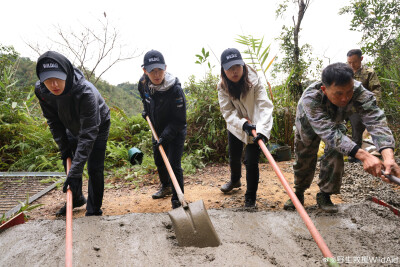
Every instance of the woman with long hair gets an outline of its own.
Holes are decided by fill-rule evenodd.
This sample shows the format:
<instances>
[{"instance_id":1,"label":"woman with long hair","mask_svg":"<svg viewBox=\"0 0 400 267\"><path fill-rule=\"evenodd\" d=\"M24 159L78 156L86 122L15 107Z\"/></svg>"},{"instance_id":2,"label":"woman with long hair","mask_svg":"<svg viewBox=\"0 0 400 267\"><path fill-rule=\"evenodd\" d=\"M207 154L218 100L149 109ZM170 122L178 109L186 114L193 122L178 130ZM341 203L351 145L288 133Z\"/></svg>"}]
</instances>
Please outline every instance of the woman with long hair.
<instances>
[{"instance_id":1,"label":"woman with long hair","mask_svg":"<svg viewBox=\"0 0 400 267\"><path fill-rule=\"evenodd\" d=\"M243 144L246 144L245 153L245 160L247 189L245 195L245 207L252 208L256 208L256 195L258 187L259 177L259 166L260 148L257 143L260 139L266 142L270 136L273 120L272 116L273 106L267 95L265 88L255 70L249 66L245 64L239 51L234 48L228 48L221 54L221 79L218 86L218 95L221 112L227 124L229 149L229 159L231 174L230 181L222 186L220 190L225 193L229 192L234 188L239 188L241 185L241 160L243 149ZM257 136L253 138L252 130L256 130Z\"/></svg>"}]
</instances>

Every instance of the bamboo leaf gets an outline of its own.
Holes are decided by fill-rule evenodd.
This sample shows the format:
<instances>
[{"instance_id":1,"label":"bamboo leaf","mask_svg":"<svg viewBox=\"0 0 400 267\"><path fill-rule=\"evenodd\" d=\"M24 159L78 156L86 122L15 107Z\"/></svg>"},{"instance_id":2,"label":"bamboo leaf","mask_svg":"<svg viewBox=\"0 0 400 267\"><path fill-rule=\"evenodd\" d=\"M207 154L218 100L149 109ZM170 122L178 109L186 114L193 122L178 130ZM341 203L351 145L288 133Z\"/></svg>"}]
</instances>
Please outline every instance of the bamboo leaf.
<instances>
[{"instance_id":1,"label":"bamboo leaf","mask_svg":"<svg viewBox=\"0 0 400 267\"><path fill-rule=\"evenodd\" d=\"M264 39L264 38L263 36L259 45L258 44L258 49L256 54L259 55L260 51L261 50Z\"/></svg>"},{"instance_id":2,"label":"bamboo leaf","mask_svg":"<svg viewBox=\"0 0 400 267\"><path fill-rule=\"evenodd\" d=\"M266 72L269 68L275 59L276 57L275 55L274 57L270 62L266 68L265 71Z\"/></svg>"},{"instance_id":3,"label":"bamboo leaf","mask_svg":"<svg viewBox=\"0 0 400 267\"><path fill-rule=\"evenodd\" d=\"M265 54L269 54L270 49L270 45L268 45L268 46L264 51L261 56L262 57L266 56L265 55Z\"/></svg>"}]
</instances>

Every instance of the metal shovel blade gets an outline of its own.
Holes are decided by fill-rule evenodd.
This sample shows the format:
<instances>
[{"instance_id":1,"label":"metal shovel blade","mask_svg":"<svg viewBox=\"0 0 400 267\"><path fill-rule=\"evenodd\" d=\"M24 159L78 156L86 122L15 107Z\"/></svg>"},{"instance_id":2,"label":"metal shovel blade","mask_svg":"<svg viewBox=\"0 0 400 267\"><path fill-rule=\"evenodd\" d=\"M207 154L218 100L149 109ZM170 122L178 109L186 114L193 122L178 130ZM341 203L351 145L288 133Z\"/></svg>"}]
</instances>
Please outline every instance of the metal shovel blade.
<instances>
[{"instance_id":1,"label":"metal shovel blade","mask_svg":"<svg viewBox=\"0 0 400 267\"><path fill-rule=\"evenodd\" d=\"M221 244L220 240L215 230L207 212L204 205L203 200L199 200L192 203L189 203L187 207L185 208L181 206L168 212L174 229L179 246L191 246L203 248L204 247L216 247Z\"/></svg>"}]
</instances>

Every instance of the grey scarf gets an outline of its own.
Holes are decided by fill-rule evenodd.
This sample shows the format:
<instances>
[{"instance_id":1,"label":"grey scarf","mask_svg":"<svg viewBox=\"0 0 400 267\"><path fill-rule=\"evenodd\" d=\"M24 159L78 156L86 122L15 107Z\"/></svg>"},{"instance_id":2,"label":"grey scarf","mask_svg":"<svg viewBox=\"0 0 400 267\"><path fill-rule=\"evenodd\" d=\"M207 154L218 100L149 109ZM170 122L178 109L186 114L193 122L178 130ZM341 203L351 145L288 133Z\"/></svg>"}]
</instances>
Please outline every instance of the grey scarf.
<instances>
[{"instance_id":1,"label":"grey scarf","mask_svg":"<svg viewBox=\"0 0 400 267\"><path fill-rule=\"evenodd\" d=\"M156 85L152 84L150 80L149 87L150 93L153 94L157 91L160 92L169 90L175 83L175 77L171 74L167 72L165 74L164 80L160 83L162 84Z\"/></svg>"}]
</instances>

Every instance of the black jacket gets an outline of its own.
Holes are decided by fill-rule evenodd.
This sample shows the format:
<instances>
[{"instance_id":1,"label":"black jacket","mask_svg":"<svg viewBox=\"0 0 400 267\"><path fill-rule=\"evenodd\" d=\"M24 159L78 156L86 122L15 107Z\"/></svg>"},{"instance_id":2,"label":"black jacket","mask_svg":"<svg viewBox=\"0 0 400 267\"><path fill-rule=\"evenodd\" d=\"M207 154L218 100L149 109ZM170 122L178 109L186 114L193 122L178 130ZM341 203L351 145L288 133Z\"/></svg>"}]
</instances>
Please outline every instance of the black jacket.
<instances>
[{"instance_id":1,"label":"black jacket","mask_svg":"<svg viewBox=\"0 0 400 267\"><path fill-rule=\"evenodd\" d=\"M156 91L152 94L148 86L149 80L147 76L143 75L139 81L138 89L142 99L144 111L148 114L158 136L167 142L171 141L179 132L186 129L186 101L185 96L178 78L175 78L175 83L168 90L162 91Z\"/></svg>"},{"instance_id":2,"label":"black jacket","mask_svg":"<svg viewBox=\"0 0 400 267\"><path fill-rule=\"evenodd\" d=\"M82 174L84 166L92 149L94 143L99 134L99 128L110 120L110 111L103 98L93 84L86 80L82 72L73 66L67 58L57 52L49 51L42 55L38 60L36 70L38 77L38 67L42 60L46 58L50 58L58 62L59 64L67 74L66 84L64 91L61 95L57 96L51 93L42 82L37 81L35 87L35 93L37 97L52 134L63 156L73 149L69 146L66 130L79 139L68 177L80 178Z\"/></svg>"}]
</instances>

